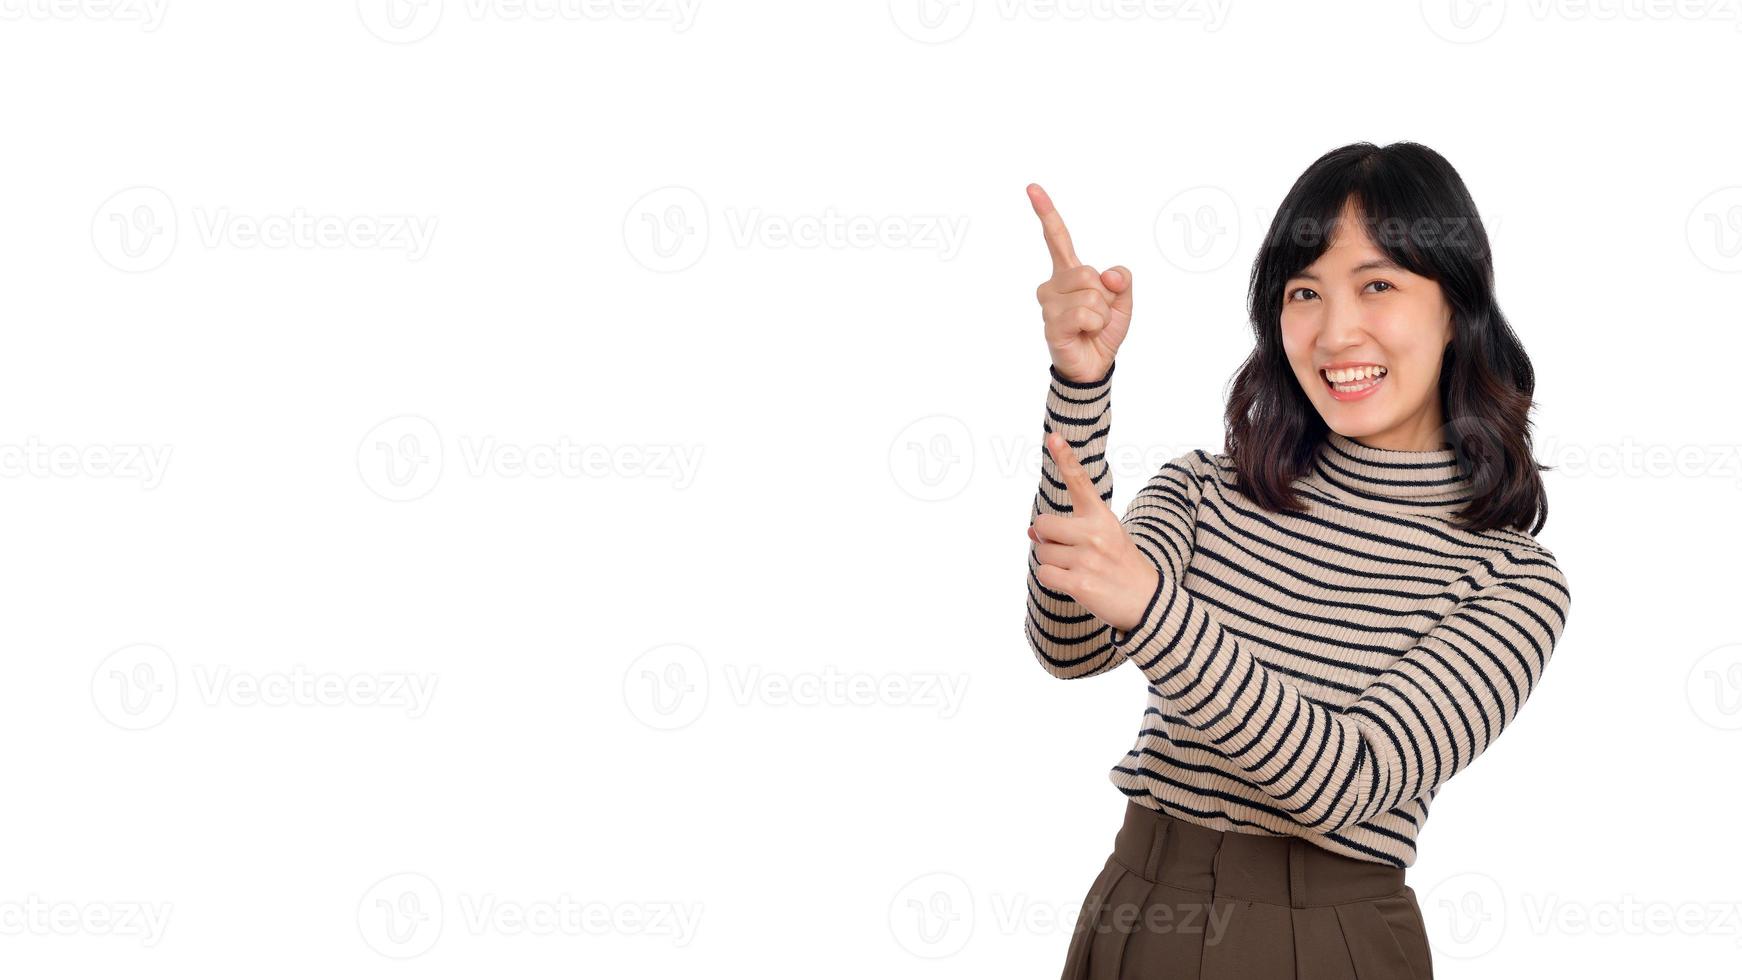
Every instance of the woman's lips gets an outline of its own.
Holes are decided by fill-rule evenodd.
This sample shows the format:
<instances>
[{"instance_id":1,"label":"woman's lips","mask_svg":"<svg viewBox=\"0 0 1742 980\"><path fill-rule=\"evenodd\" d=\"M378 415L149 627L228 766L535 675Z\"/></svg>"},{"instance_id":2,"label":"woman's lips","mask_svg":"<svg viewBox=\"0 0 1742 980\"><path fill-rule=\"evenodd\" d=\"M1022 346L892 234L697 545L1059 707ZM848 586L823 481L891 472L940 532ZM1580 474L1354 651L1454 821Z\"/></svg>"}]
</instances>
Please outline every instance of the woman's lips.
<instances>
[{"instance_id":1,"label":"woman's lips","mask_svg":"<svg viewBox=\"0 0 1742 980\"><path fill-rule=\"evenodd\" d=\"M1374 378L1365 379L1366 387L1356 391L1340 391L1321 371L1320 376L1332 397L1340 401L1357 401L1368 397L1378 390L1389 378L1389 372Z\"/></svg>"}]
</instances>

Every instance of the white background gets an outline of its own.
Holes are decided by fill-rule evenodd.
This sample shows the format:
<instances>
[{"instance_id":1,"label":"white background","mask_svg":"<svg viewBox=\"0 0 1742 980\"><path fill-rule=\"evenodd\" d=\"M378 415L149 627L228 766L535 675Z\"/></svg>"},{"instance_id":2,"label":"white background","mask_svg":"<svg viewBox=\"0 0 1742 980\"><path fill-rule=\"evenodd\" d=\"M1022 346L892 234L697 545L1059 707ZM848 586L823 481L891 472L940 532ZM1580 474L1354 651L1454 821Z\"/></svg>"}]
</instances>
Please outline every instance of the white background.
<instances>
[{"instance_id":1,"label":"white background","mask_svg":"<svg viewBox=\"0 0 1742 980\"><path fill-rule=\"evenodd\" d=\"M1742 635L1735 618L1738 530L1737 291L1742 282L1742 145L1732 102L1742 19L1718 6L1224 2L1177 7L1001 0L581 6L478 0L292 4L143 0L0 0L4 377L0 379L0 727L8 758L0 878L0 972L17 977L374 976L1057 976L1074 910L1110 850L1124 802L1105 776L1132 740L1145 692L1133 669L1065 685L1041 671L1022 634L1025 526L1037 478L1047 361L1033 291L1050 267L1023 185L1048 187L1088 263L1133 268L1138 312L1115 385L1116 510L1164 461L1194 446L1219 451L1224 388L1250 343L1242 304L1256 239L1293 179L1320 153L1353 140L1426 142L1459 168L1489 223L1501 297L1539 372L1534 434L1553 506L1544 532L1577 597L1550 673L1506 738L1440 796L1408 879L1423 901L1439 976L1716 976L1742 959L1742 860L1732 845L1742 724Z\"/></svg>"}]
</instances>

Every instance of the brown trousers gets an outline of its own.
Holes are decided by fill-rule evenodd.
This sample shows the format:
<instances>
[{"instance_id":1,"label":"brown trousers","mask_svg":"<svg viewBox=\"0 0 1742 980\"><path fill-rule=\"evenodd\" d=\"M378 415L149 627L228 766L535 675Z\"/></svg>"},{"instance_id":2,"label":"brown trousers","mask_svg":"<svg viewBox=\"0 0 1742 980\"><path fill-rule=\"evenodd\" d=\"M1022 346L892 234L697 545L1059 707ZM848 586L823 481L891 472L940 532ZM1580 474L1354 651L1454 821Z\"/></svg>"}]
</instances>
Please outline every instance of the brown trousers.
<instances>
[{"instance_id":1,"label":"brown trousers","mask_svg":"<svg viewBox=\"0 0 1742 980\"><path fill-rule=\"evenodd\" d=\"M1068 946L1062 980L1432 980L1432 963L1425 925L1413 890L1404 883L1405 869L1346 857L1301 839L1212 830L1127 801L1124 821L1105 866L1092 883Z\"/></svg>"}]
</instances>

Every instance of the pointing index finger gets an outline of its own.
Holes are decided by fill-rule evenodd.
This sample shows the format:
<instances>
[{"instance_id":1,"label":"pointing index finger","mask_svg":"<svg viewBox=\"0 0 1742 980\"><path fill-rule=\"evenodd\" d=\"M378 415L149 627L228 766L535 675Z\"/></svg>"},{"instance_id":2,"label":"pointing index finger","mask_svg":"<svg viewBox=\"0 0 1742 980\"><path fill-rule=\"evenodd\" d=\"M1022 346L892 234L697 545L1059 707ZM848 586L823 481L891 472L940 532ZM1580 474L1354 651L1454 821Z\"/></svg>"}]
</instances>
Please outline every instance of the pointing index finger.
<instances>
[{"instance_id":1,"label":"pointing index finger","mask_svg":"<svg viewBox=\"0 0 1742 980\"><path fill-rule=\"evenodd\" d=\"M1029 184L1028 191L1032 205L1043 226L1043 231L1053 263L1054 274L1082 265L1074 252L1070 236L1061 216L1048 195L1038 184Z\"/></svg>"},{"instance_id":2,"label":"pointing index finger","mask_svg":"<svg viewBox=\"0 0 1742 980\"><path fill-rule=\"evenodd\" d=\"M1055 466L1071 497L1072 515L1078 517L1087 516L1098 507L1105 509L1106 504L1095 487L1091 477L1076 455L1075 451L1061 435L1055 432L1049 435L1049 451L1053 457Z\"/></svg>"}]
</instances>

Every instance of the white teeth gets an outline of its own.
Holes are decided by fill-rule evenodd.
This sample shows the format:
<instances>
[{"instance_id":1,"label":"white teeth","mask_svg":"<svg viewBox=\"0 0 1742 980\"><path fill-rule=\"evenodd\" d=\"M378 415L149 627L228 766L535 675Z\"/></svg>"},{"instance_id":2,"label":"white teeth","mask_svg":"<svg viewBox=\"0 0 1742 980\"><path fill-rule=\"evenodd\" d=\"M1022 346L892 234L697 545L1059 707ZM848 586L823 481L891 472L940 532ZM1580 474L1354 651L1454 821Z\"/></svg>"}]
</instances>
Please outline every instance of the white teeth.
<instances>
[{"instance_id":1,"label":"white teeth","mask_svg":"<svg viewBox=\"0 0 1742 980\"><path fill-rule=\"evenodd\" d=\"M1369 365L1357 367L1323 371L1325 378L1336 383L1345 383L1360 380L1372 376L1377 376L1388 373L1386 368Z\"/></svg>"}]
</instances>

